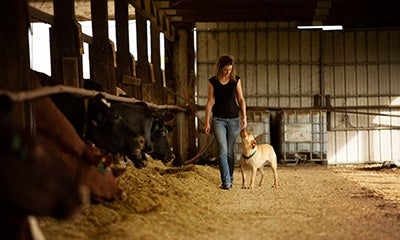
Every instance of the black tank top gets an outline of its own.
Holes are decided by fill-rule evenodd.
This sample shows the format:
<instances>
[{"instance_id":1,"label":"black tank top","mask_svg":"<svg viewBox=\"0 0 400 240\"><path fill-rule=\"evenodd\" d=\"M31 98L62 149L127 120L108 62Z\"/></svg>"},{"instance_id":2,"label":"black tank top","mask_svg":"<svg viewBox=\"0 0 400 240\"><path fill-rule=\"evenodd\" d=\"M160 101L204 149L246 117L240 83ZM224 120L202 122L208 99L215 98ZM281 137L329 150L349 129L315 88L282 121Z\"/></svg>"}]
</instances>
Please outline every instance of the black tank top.
<instances>
[{"instance_id":1,"label":"black tank top","mask_svg":"<svg viewBox=\"0 0 400 240\"><path fill-rule=\"evenodd\" d=\"M236 89L239 78L239 76L235 76L237 81L229 81L226 85L221 84L219 80L215 76L211 78L210 77L209 81L212 85L214 89L214 95L215 101L214 105L212 109L213 117L228 118L235 118L239 117L239 111L240 109L237 103L236 96Z\"/></svg>"}]
</instances>

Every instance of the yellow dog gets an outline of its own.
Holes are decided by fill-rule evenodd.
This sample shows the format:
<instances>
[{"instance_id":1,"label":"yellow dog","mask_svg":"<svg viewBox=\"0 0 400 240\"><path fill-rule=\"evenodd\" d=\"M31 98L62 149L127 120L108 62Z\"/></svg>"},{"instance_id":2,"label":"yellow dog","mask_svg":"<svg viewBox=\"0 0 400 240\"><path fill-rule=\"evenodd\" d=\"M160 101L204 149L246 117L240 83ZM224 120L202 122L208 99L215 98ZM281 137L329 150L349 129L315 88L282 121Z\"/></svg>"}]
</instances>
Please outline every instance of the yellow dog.
<instances>
[{"instance_id":1,"label":"yellow dog","mask_svg":"<svg viewBox=\"0 0 400 240\"><path fill-rule=\"evenodd\" d=\"M240 131L240 135L242 142L242 155L240 161L242 177L242 188L248 188L253 189L257 170L259 170L262 176L260 181L259 186L263 185L264 181L265 174L263 168L267 162L269 162L274 175L274 182L273 187L278 187L277 164L277 157L275 152L272 146L268 144L257 144L256 140L252 134L244 129ZM251 177L250 185L246 185L246 181L245 172L246 169L250 169L252 174Z\"/></svg>"}]
</instances>

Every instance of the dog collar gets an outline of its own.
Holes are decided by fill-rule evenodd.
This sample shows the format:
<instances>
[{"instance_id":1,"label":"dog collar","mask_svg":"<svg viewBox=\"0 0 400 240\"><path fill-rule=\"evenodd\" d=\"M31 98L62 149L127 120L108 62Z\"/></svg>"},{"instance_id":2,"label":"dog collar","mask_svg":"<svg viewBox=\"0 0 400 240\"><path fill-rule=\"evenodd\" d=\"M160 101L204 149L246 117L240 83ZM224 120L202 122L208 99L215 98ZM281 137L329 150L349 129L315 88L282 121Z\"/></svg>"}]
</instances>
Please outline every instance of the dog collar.
<instances>
[{"instance_id":1,"label":"dog collar","mask_svg":"<svg viewBox=\"0 0 400 240\"><path fill-rule=\"evenodd\" d=\"M252 152L251 152L249 156L244 156L246 155L242 154L242 157L246 159L246 160L249 159L254 156L257 151L257 148L254 148Z\"/></svg>"}]
</instances>

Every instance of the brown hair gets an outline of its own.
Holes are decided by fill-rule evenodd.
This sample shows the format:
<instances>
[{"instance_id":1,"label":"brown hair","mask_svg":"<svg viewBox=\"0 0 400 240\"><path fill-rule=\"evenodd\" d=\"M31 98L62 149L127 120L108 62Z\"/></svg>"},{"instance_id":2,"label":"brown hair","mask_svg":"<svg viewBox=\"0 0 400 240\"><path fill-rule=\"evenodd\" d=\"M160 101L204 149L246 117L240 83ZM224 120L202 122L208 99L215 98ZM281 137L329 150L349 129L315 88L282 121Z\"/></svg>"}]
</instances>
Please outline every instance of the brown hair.
<instances>
[{"instance_id":1,"label":"brown hair","mask_svg":"<svg viewBox=\"0 0 400 240\"><path fill-rule=\"evenodd\" d=\"M230 81L236 81L236 70L233 57L232 56L224 55L219 58L215 64L215 76L219 79L221 78L223 69L225 66L232 65L232 71L230 75Z\"/></svg>"}]
</instances>

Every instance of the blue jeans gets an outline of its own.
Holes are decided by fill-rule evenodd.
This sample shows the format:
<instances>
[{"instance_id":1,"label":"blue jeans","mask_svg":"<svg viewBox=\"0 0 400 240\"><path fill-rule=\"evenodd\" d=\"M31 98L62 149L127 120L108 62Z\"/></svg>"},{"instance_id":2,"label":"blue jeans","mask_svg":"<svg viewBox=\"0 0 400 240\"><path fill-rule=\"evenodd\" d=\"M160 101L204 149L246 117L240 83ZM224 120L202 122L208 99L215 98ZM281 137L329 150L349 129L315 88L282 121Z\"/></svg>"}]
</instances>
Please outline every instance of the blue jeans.
<instances>
[{"instance_id":1,"label":"blue jeans","mask_svg":"<svg viewBox=\"0 0 400 240\"><path fill-rule=\"evenodd\" d=\"M222 184L225 185L231 186L234 178L233 176L234 168L235 155L234 153L236 140L239 134L240 130L240 118L221 118L214 117L212 120L212 125L213 133L216 139L218 147L218 154L219 166Z\"/></svg>"}]
</instances>

